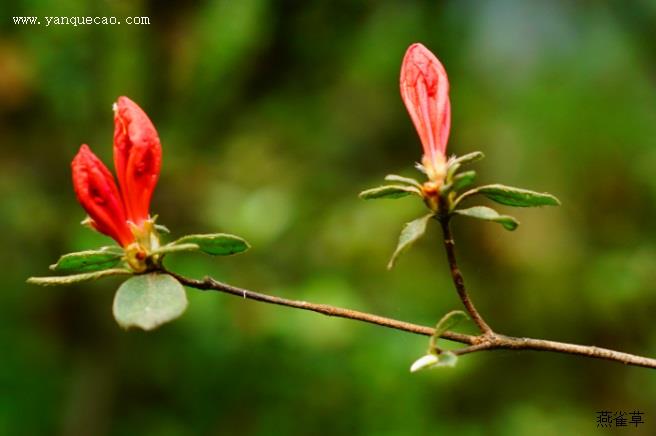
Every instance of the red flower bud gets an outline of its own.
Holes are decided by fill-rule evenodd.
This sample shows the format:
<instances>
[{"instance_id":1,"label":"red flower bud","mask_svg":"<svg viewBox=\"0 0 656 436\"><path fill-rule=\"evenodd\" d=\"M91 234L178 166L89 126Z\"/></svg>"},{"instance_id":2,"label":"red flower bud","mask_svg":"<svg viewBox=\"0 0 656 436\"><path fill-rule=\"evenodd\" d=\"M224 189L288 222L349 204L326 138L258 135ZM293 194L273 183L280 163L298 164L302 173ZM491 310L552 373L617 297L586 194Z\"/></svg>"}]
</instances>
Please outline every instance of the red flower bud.
<instances>
[{"instance_id":1,"label":"red flower bud","mask_svg":"<svg viewBox=\"0 0 656 436\"><path fill-rule=\"evenodd\" d=\"M424 150L424 158L422 162L429 176L436 176L442 174L445 163L446 149L450 128L450 116L449 85L446 71L438 59L425 47L418 42L409 47L404 57L400 77L400 86L402 98L418 133Z\"/></svg>"},{"instance_id":2,"label":"red flower bud","mask_svg":"<svg viewBox=\"0 0 656 436\"><path fill-rule=\"evenodd\" d=\"M151 198L159 176L161 164L161 146L157 131L148 117L139 106L127 97L119 97L118 101L115 106L114 160L119 184L128 219L135 225L140 226L142 222L149 219L149 210Z\"/></svg>"},{"instance_id":3,"label":"red flower bud","mask_svg":"<svg viewBox=\"0 0 656 436\"><path fill-rule=\"evenodd\" d=\"M90 223L97 231L111 237L124 247L128 245L136 239L127 224L123 203L113 177L109 170L93 153L86 144L81 146L71 165L74 190L80 203L86 211L91 219Z\"/></svg>"},{"instance_id":4,"label":"red flower bud","mask_svg":"<svg viewBox=\"0 0 656 436\"><path fill-rule=\"evenodd\" d=\"M156 249L159 244L153 221L149 218L149 209L151 197L159 176L161 164L161 147L157 133L152 123L141 109L133 102L125 97L120 97L115 105L114 157L120 190L118 189L111 173L86 145L82 146L72 163L74 189L80 202L90 217L89 223L96 230L113 238L126 249L128 261L134 270L140 272L146 269L145 260L147 250Z\"/></svg>"}]
</instances>

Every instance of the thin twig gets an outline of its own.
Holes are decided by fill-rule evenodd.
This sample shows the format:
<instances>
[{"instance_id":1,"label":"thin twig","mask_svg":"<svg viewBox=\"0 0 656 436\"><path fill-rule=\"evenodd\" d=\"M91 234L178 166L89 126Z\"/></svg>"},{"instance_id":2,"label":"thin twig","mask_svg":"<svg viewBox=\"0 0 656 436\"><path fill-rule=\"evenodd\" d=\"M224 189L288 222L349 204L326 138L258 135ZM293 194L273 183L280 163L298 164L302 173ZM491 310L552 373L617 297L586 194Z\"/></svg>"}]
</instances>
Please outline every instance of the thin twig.
<instances>
[{"instance_id":1,"label":"thin twig","mask_svg":"<svg viewBox=\"0 0 656 436\"><path fill-rule=\"evenodd\" d=\"M597 347L580 345L537 339L513 337L492 333L475 336L451 332L444 332L441 338L469 345L453 352L460 355L481 351L501 349L516 350L534 350L576 355L599 359L603 359L630 365L656 369L656 359L649 358ZM286 299L256 292L226 284L209 277L200 280L188 278L173 272L162 270L174 277L184 285L192 288L222 292L248 299L305 310L317 312L325 315L361 321L385 327L425 336L431 336L435 333L433 328L410 323L367 313L323 304L319 304L303 301Z\"/></svg>"},{"instance_id":2,"label":"thin twig","mask_svg":"<svg viewBox=\"0 0 656 436\"><path fill-rule=\"evenodd\" d=\"M480 330L484 334L491 334L493 331L476 309L466 290L463 277L457 264L455 253L455 243L450 229L448 216L438 218L441 225L443 233L443 241L450 269L450 273L455 287L461 300L467 311Z\"/></svg>"},{"instance_id":3,"label":"thin twig","mask_svg":"<svg viewBox=\"0 0 656 436\"><path fill-rule=\"evenodd\" d=\"M354 310L336 307L324 304L317 304L304 301L287 299L260 293L240 288L220 282L210 277L199 280L188 278L169 271L164 271L174 277L184 285L201 290L210 290L223 292L247 299L321 313L328 316L352 319L425 336L431 336L435 333L433 328L410 323ZM474 344L477 340L475 336L451 332L446 332L441 336L446 339L465 344Z\"/></svg>"},{"instance_id":4,"label":"thin twig","mask_svg":"<svg viewBox=\"0 0 656 436\"><path fill-rule=\"evenodd\" d=\"M656 368L656 359L639 356L594 346L587 346L540 339L510 337L502 335L495 334L490 349L508 349L544 351L577 355L619 362L628 365L638 366L650 368Z\"/></svg>"}]
</instances>

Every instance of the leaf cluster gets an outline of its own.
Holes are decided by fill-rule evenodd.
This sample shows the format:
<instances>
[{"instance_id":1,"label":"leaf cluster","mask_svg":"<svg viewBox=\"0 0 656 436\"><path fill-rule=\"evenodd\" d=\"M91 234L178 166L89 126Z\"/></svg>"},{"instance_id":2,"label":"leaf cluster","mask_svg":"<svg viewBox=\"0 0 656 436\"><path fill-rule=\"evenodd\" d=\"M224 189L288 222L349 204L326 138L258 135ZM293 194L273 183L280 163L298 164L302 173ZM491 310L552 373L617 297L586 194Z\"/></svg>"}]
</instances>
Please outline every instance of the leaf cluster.
<instances>
[{"instance_id":1,"label":"leaf cluster","mask_svg":"<svg viewBox=\"0 0 656 436\"><path fill-rule=\"evenodd\" d=\"M225 256L241 253L249 249L250 245L243 238L230 234L217 233L187 235L151 251L148 255L147 263L151 266L146 272L138 274L131 270L127 262L125 249L118 246L110 246L62 255L56 263L50 266L50 270L67 275L44 277L31 277L27 282L45 286L74 284L110 276L127 275L132 276L122 283L115 295L113 306L113 314L119 325L125 329L135 327L147 330L151 330L182 315L187 307L187 300L184 288L175 277L163 271L162 264L165 256L176 253L197 251L214 256Z\"/></svg>"},{"instance_id":2,"label":"leaf cluster","mask_svg":"<svg viewBox=\"0 0 656 436\"><path fill-rule=\"evenodd\" d=\"M463 216L500 224L504 229L514 231L519 225L519 221L511 215L503 214L490 207L479 205L461 208L462 201L481 196L502 205L514 207L532 207L560 205L559 199L552 195L500 184L491 184L471 188L476 178L476 172L472 170L460 171L463 166L476 162L484 158L483 152L476 151L459 157L454 156L448 159L446 177L439 188L437 202L427 188L429 181L423 184L415 179L396 175L387 175L384 180L395 183L380 186L363 191L359 194L360 198L367 200L380 199L396 199L412 195L420 197L428 207L429 213L405 224L399 237L396 248L388 264L388 270L394 266L399 255L425 234L428 222L433 218L442 221L448 221L454 216Z\"/></svg>"}]
</instances>

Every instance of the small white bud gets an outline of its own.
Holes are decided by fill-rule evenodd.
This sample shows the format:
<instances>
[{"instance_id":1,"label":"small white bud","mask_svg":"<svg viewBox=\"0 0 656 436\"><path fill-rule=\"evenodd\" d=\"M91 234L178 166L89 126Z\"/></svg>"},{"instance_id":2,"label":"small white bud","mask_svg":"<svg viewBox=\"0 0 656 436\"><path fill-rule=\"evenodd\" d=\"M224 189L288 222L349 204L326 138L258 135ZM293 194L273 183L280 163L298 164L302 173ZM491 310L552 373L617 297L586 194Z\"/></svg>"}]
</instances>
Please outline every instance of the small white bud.
<instances>
[{"instance_id":1,"label":"small white bud","mask_svg":"<svg viewBox=\"0 0 656 436\"><path fill-rule=\"evenodd\" d=\"M427 355L423 356L416 360L412 365L409 371L413 373L422 369L429 368L433 367L439 363L439 359L436 355L432 354Z\"/></svg>"}]
</instances>

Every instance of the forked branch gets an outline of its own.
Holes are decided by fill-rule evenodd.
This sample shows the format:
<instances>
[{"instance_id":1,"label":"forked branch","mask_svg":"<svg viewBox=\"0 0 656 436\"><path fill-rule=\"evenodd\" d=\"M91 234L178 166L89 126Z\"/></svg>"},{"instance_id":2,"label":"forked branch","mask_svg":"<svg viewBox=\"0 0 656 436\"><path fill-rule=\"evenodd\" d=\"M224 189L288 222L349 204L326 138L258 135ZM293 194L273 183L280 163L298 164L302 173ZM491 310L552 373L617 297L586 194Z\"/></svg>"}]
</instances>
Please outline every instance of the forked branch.
<instances>
[{"instance_id":1,"label":"forked branch","mask_svg":"<svg viewBox=\"0 0 656 436\"><path fill-rule=\"evenodd\" d=\"M453 352L460 355L479 351L505 349L516 350L534 350L568 354L608 360L630 365L656 369L656 359L649 358L597 347L580 345L537 339L513 337L493 333L489 333L476 336L452 332L445 332L440 338L469 345ZM424 326L354 310L304 301L287 299L260 293L226 284L209 277L199 280L185 277L171 271L163 271L173 276L186 286L205 291L219 291L247 299L320 313L328 316L351 319L424 336L431 336L435 333L432 327Z\"/></svg>"}]
</instances>

